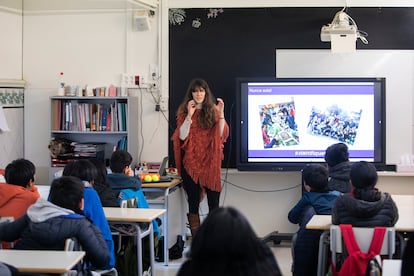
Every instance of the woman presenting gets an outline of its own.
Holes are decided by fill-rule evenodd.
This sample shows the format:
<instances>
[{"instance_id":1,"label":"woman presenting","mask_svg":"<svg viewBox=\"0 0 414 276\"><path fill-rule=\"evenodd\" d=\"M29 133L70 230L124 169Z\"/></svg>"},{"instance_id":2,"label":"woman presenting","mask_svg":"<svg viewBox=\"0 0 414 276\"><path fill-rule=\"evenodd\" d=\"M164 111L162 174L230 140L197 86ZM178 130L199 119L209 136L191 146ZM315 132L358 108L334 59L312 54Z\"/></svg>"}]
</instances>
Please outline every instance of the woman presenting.
<instances>
[{"instance_id":1,"label":"woman presenting","mask_svg":"<svg viewBox=\"0 0 414 276\"><path fill-rule=\"evenodd\" d=\"M179 107L177 113L177 127L172 137L174 149L175 164L181 177L182 177L184 190L186 191L189 210L187 215L192 236L194 236L200 224L199 211L199 203L206 194L210 212L219 207L219 203L220 193L222 189L221 182L221 163L224 157L223 152L223 145L229 134L229 128L224 117L224 103L221 98L217 98L217 105L206 81L201 79L194 79L190 83L183 101Z\"/></svg>"}]
</instances>

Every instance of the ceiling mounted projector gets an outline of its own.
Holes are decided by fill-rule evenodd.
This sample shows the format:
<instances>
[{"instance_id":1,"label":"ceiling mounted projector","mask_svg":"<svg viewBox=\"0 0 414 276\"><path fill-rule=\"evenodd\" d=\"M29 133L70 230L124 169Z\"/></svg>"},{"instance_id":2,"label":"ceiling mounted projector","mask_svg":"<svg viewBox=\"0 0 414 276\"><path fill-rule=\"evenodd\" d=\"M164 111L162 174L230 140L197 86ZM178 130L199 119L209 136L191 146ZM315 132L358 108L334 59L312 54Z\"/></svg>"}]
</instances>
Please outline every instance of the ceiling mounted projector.
<instances>
[{"instance_id":1,"label":"ceiling mounted projector","mask_svg":"<svg viewBox=\"0 0 414 276\"><path fill-rule=\"evenodd\" d=\"M368 40L366 39L367 33L359 31L355 21L346 13L344 12L345 8L340 11L336 13L331 23L327 25L322 26L320 36L322 42L331 42L331 48L333 52L354 52L356 49L356 41L359 37L364 44L368 44Z\"/></svg>"}]
</instances>

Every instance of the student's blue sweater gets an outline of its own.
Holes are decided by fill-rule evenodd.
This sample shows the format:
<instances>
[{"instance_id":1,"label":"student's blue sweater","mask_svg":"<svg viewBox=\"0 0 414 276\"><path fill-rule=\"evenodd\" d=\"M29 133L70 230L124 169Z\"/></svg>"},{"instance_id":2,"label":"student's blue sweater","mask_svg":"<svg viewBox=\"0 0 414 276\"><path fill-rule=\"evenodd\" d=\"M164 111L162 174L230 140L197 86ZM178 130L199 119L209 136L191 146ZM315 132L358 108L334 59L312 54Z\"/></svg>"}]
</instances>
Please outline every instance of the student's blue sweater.
<instances>
[{"instance_id":1,"label":"student's blue sweater","mask_svg":"<svg viewBox=\"0 0 414 276\"><path fill-rule=\"evenodd\" d=\"M114 244L108 222L107 222L99 196L95 190L91 187L85 187L84 196L84 212L85 216L91 220L93 224L99 228L107 244L110 254L110 260L109 265L107 269L113 268L115 264L115 259Z\"/></svg>"}]
</instances>

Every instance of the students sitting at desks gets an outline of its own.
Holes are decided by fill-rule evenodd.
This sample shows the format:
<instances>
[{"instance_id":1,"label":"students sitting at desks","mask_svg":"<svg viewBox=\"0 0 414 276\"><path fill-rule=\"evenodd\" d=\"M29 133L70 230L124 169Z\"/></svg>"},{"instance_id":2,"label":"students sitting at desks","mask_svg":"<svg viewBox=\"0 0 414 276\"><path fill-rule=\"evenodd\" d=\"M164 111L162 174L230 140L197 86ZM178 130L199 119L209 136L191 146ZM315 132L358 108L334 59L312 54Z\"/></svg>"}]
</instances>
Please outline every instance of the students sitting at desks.
<instances>
[{"instance_id":1,"label":"students sitting at desks","mask_svg":"<svg viewBox=\"0 0 414 276\"><path fill-rule=\"evenodd\" d=\"M85 203L84 210L85 216L91 220L93 224L99 228L107 244L110 254L110 258L109 265L104 269L112 269L115 265L115 255L114 244L112 236L108 222L106 219L100 199L97 193L93 187L94 178L97 173L96 168L89 160L85 159L79 159L81 160L76 160L67 164L63 171L63 176L74 176L80 179L83 183L85 187L84 192Z\"/></svg>"},{"instance_id":2,"label":"students sitting at desks","mask_svg":"<svg viewBox=\"0 0 414 276\"><path fill-rule=\"evenodd\" d=\"M330 191L328 185L328 171L326 167L318 164L306 165L302 172L305 191L298 203L289 211L288 218L291 223L299 224L300 228L292 244L293 258L293 275L316 275L317 271L318 243L321 231L311 230L305 229L306 224L314 214L323 215L331 214L332 207L340 193L337 191Z\"/></svg>"},{"instance_id":3,"label":"students sitting at desks","mask_svg":"<svg viewBox=\"0 0 414 276\"><path fill-rule=\"evenodd\" d=\"M394 226L398 219L398 210L396 205L389 193L379 191L375 186L378 179L377 171L374 165L367 162L362 161L352 164L350 174L350 180L352 189L350 193L339 196L332 209L332 223L336 225L343 224L350 224L356 227L368 227L381 226L390 227Z\"/></svg>"},{"instance_id":4,"label":"students sitting at desks","mask_svg":"<svg viewBox=\"0 0 414 276\"><path fill-rule=\"evenodd\" d=\"M233 207L220 207L210 212L207 217L200 226L192 241L189 259L183 263L178 272L177 276L189 276L191 275L204 276L217 275L215 276L234 275L246 275L275 276L282 275L277 262L269 247L260 239L259 239L248 221L243 214Z\"/></svg>"},{"instance_id":5,"label":"students sitting at desks","mask_svg":"<svg viewBox=\"0 0 414 276\"><path fill-rule=\"evenodd\" d=\"M17 159L6 166L4 174L7 183L0 183L0 217L13 217L15 220L25 214L29 206L36 202L40 195L35 184L35 166L31 161L24 159ZM10 243L2 243L2 248L10 248Z\"/></svg>"},{"instance_id":6,"label":"students sitting at desks","mask_svg":"<svg viewBox=\"0 0 414 276\"><path fill-rule=\"evenodd\" d=\"M16 242L15 249L48 250L64 250L66 238L76 238L86 253L85 258L96 268L104 268L108 267L109 261L109 252L104 239L99 229L93 225L83 214L84 200L84 185L78 178L66 176L54 180L51 184L49 196L50 202L40 197L36 203L29 207L26 214L13 222L0 224L0 240L11 241L21 238Z\"/></svg>"}]
</instances>

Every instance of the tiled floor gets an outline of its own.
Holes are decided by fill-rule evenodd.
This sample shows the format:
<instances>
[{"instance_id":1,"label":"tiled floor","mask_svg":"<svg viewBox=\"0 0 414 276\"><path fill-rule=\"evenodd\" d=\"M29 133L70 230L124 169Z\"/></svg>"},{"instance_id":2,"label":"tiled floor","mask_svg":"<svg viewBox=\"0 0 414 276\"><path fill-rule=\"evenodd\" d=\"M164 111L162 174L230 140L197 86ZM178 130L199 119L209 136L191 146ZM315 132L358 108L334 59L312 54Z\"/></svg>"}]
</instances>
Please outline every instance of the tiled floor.
<instances>
[{"instance_id":1,"label":"tiled floor","mask_svg":"<svg viewBox=\"0 0 414 276\"><path fill-rule=\"evenodd\" d=\"M276 259L282 272L282 275L291 275L291 260L292 262L290 243L286 242L283 242L279 245L274 245L271 243L267 244L270 246L276 257ZM185 258L184 257L181 259L170 261L168 266L166 266L162 263L157 263L155 267L154 276L175 276ZM187 246L184 250L184 252L189 249Z\"/></svg>"}]
</instances>

